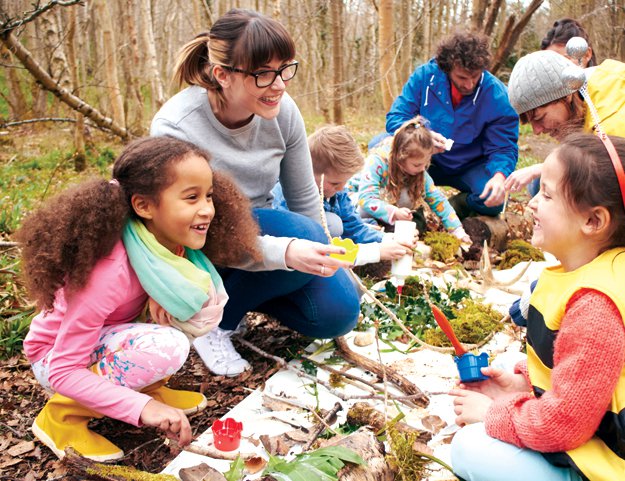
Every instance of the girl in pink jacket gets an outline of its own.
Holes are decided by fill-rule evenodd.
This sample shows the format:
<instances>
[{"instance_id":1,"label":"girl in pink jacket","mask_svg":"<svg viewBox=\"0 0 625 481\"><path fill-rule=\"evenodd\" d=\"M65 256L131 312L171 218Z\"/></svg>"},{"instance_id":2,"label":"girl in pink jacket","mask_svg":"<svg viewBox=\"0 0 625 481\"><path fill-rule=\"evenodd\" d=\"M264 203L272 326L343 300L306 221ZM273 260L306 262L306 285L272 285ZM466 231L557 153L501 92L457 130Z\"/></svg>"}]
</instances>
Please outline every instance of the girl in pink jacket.
<instances>
[{"instance_id":1,"label":"girl in pink jacket","mask_svg":"<svg viewBox=\"0 0 625 481\"><path fill-rule=\"evenodd\" d=\"M100 461L119 459L124 453L117 446L87 428L90 418L108 416L137 426L146 425L158 428L184 446L193 438L187 415L206 407L206 398L201 394L165 388L166 379L180 369L188 356L189 342L184 332L199 336L219 323L227 297L218 273L201 249L217 262L234 262L234 249L220 255L213 240L225 235L223 221L218 229L208 229L215 217L213 198L236 196L233 185L225 178L212 175L208 153L186 142L165 137L141 139L129 145L115 162L112 181L91 180L61 194L26 219L17 236L22 245L24 271L29 292L42 310L33 320L23 348L42 387L54 393L33 424L33 433L61 458L69 446L88 458ZM222 204L237 204L237 216L221 211L219 218L255 225L241 198ZM241 235L249 248L244 255L255 255L254 227L247 227Z\"/></svg>"}]
</instances>

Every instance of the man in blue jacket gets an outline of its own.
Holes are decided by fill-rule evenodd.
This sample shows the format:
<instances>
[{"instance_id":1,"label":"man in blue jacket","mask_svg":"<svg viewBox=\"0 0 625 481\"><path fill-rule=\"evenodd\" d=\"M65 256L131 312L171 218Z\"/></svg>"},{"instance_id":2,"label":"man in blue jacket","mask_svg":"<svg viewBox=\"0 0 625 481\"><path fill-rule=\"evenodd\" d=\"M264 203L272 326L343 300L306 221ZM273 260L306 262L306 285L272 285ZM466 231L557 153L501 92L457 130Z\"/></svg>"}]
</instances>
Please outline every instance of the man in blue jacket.
<instances>
[{"instance_id":1,"label":"man in blue jacket","mask_svg":"<svg viewBox=\"0 0 625 481\"><path fill-rule=\"evenodd\" d=\"M436 184L450 186L460 190L459 194L450 200L461 219L474 213L493 216L501 212L505 195L504 182L507 176L514 171L518 158L518 142L519 118L509 102L505 85L487 70L491 59L487 37L471 33L458 33L442 41L438 46L436 57L416 69L393 104L386 117L386 130L391 134L406 121L419 114L430 120L432 130L453 141L452 148L445 150L442 138L437 144L440 152L433 156L431 166L428 171Z\"/></svg>"}]
</instances>

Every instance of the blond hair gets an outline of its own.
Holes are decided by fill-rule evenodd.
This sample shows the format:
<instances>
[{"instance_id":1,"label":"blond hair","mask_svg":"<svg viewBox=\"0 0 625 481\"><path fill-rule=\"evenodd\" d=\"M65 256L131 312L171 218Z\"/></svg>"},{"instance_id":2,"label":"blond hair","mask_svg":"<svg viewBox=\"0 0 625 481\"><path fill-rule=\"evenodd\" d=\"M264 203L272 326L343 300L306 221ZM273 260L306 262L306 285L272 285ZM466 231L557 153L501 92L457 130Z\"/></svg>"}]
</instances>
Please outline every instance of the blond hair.
<instances>
[{"instance_id":1,"label":"blond hair","mask_svg":"<svg viewBox=\"0 0 625 481\"><path fill-rule=\"evenodd\" d=\"M425 171L413 176L405 174L401 168L406 159L406 148L414 142L428 157L426 171L429 166L434 147L434 143L431 131L428 127L429 123L424 117L418 116L403 123L394 135L388 160L389 174L389 180L387 189L387 197L391 203L396 203L399 199L402 188L406 188L410 199L414 205L420 203L424 192L425 180Z\"/></svg>"},{"instance_id":2,"label":"blond hair","mask_svg":"<svg viewBox=\"0 0 625 481\"><path fill-rule=\"evenodd\" d=\"M364 164L364 160L361 152L355 140L344 125L328 125L320 128L308 137L308 143L311 154L314 172L318 174L327 173L328 170L333 170L338 173L355 174L361 170Z\"/></svg>"}]
</instances>

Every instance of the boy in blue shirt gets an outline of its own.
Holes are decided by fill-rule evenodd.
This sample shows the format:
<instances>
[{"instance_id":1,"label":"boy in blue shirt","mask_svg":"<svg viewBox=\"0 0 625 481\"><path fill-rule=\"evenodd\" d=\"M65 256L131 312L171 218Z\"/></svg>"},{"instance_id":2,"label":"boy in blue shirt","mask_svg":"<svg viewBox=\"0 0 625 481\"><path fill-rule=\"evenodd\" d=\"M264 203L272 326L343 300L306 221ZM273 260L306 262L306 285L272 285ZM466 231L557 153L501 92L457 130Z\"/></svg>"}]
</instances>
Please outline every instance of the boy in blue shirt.
<instances>
[{"instance_id":1,"label":"boy in blue shirt","mask_svg":"<svg viewBox=\"0 0 625 481\"><path fill-rule=\"evenodd\" d=\"M359 245L358 255L354 265L360 265L399 258L410 253L416 244L416 236L412 244L404 244L394 241L391 233L382 233L363 221L348 195L345 185L352 176L360 172L364 164L364 159L355 140L344 126L324 126L308 137L308 141L312 159L314 175L318 185L324 175L324 208L329 230L332 236L350 239ZM288 210L279 182L272 191L274 197L273 208Z\"/></svg>"}]
</instances>

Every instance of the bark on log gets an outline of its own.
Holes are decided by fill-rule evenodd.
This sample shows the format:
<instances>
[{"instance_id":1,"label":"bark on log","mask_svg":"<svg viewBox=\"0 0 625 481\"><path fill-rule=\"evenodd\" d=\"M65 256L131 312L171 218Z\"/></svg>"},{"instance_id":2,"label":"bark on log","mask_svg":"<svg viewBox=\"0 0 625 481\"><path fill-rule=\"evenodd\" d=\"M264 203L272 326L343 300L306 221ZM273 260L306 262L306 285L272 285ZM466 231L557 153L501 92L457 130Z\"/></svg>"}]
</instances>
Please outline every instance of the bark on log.
<instances>
[{"instance_id":1,"label":"bark on log","mask_svg":"<svg viewBox=\"0 0 625 481\"><path fill-rule=\"evenodd\" d=\"M347 414L347 419L348 423L360 426L366 425L372 427L376 432L386 428L386 421L384 415L369 404L362 402L354 404L349 410ZM393 424L393 428L400 433L405 434L414 434L417 436L416 440L425 443L429 442L432 437L432 433L428 431L422 431L405 423L399 422Z\"/></svg>"},{"instance_id":2,"label":"bark on log","mask_svg":"<svg viewBox=\"0 0 625 481\"><path fill-rule=\"evenodd\" d=\"M486 240L490 248L498 252L503 252L506 248L509 241L516 239L525 239L531 236L532 228L532 221L524 216L508 210L505 214L505 218L484 216L470 217L463 220L463 227L472 240L472 245L469 251L464 256L464 260L478 260L481 256L481 248Z\"/></svg>"},{"instance_id":3,"label":"bark on log","mask_svg":"<svg viewBox=\"0 0 625 481\"><path fill-rule=\"evenodd\" d=\"M393 481L395 474L386 461L384 445L378 440L373 432L369 429L361 428L350 435L336 440L330 440L329 445L340 446L353 450L367 463L363 466L348 464L338 472L339 481Z\"/></svg>"},{"instance_id":4,"label":"bark on log","mask_svg":"<svg viewBox=\"0 0 625 481\"><path fill-rule=\"evenodd\" d=\"M410 400L415 404L421 407L426 407L429 403L429 398L415 385L396 371L390 367L385 366L384 369L387 379L396 386L404 393L411 396L417 396ZM366 357L356 353L350 349L346 340L344 337L337 337L335 341L338 353L346 360L376 374L381 377L385 374L380 364Z\"/></svg>"}]
</instances>

